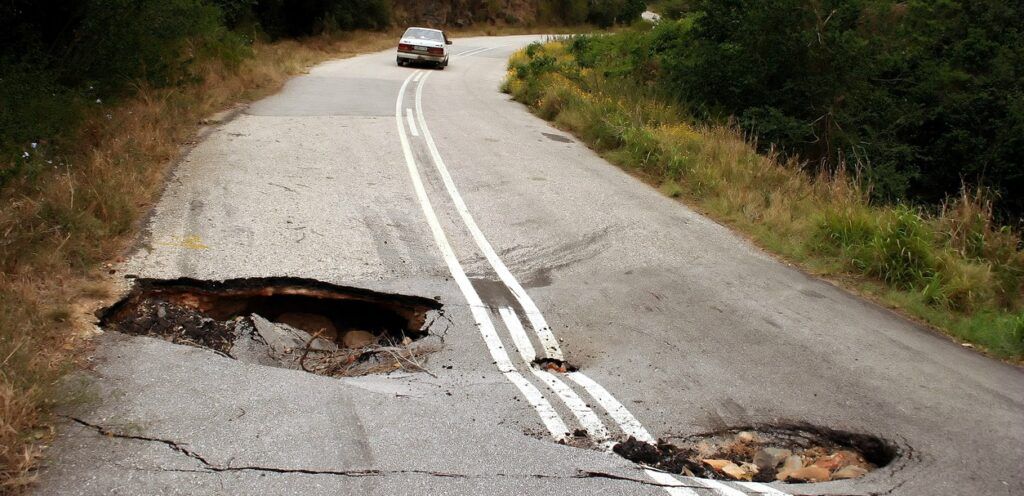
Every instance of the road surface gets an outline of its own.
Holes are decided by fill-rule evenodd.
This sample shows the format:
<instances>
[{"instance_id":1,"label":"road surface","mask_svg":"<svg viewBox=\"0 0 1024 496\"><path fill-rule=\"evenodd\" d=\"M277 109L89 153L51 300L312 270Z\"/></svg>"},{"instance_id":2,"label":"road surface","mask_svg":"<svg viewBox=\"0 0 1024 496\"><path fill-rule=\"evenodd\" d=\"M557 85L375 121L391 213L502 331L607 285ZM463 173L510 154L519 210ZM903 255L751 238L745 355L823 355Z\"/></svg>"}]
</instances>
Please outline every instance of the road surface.
<instances>
[{"instance_id":1,"label":"road surface","mask_svg":"<svg viewBox=\"0 0 1024 496\"><path fill-rule=\"evenodd\" d=\"M499 92L507 57L533 37L456 39L451 65L445 70L396 67L393 51L325 63L213 131L178 164L139 247L120 272L144 277L217 279L288 275L381 291L440 298L449 321L442 350L428 358L426 372L338 379L237 362L206 350L109 332L99 337L88 368L71 379L84 398L73 401L41 476L40 494L644 494L882 494L925 495L1024 494L1024 373L965 349L885 310L778 262L733 233L629 176ZM665 475L642 468L611 453L559 445L554 439L578 428L603 438L683 436L735 426L798 422L875 435L901 448L899 459L859 480L811 484L744 485ZM525 362L534 356L564 357L581 368L576 374L538 374Z\"/></svg>"}]
</instances>

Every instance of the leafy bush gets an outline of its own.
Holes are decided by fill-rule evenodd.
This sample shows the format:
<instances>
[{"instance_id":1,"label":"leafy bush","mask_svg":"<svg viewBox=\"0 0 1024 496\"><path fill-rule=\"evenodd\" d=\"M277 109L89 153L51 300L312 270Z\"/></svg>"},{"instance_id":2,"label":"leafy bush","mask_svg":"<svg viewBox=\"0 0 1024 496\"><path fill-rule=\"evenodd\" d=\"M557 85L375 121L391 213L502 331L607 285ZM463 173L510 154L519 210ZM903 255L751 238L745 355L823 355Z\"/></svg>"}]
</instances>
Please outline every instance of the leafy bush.
<instances>
[{"instance_id":1,"label":"leafy bush","mask_svg":"<svg viewBox=\"0 0 1024 496\"><path fill-rule=\"evenodd\" d=\"M663 69L658 81L703 117L737 116L740 126L761 138L761 143L833 168L850 164L862 167L877 199L905 199L934 204L959 191L963 183L984 185L1002 194L997 209L1018 219L1024 211L1024 196L1013 193L1024 189L1024 40L1024 11L1017 2L949 0L940 2L917 0L902 2L879 0L700 0L692 29L683 34L681 43L660 50L648 36Z\"/></svg>"},{"instance_id":2,"label":"leafy bush","mask_svg":"<svg viewBox=\"0 0 1024 496\"><path fill-rule=\"evenodd\" d=\"M660 8L658 12L665 18L672 20L679 20L694 10L693 0L670 0L661 3Z\"/></svg>"},{"instance_id":3,"label":"leafy bush","mask_svg":"<svg viewBox=\"0 0 1024 496\"><path fill-rule=\"evenodd\" d=\"M246 56L249 50L239 37L222 27L220 10L202 0L93 0L77 2L15 0L0 6L0 155L0 188L13 177L54 163L53 145L75 127L83 110L101 105L137 84L163 86L185 83L193 79L192 68L195 61L205 57L233 63Z\"/></svg>"},{"instance_id":4,"label":"leafy bush","mask_svg":"<svg viewBox=\"0 0 1024 496\"><path fill-rule=\"evenodd\" d=\"M290 37L311 35L333 30L349 30L357 28L376 29L387 27L390 23L391 12L390 3L386 0L306 0L299 2L284 0L258 0L254 8L255 14L264 30L273 37Z\"/></svg>"},{"instance_id":5,"label":"leafy bush","mask_svg":"<svg viewBox=\"0 0 1024 496\"><path fill-rule=\"evenodd\" d=\"M38 156L46 147L45 138L55 136L66 129L67 123L77 121L79 114L78 105L70 91L58 83L53 73L20 61L7 63L0 58L0 154L0 187L15 176L28 174L46 165Z\"/></svg>"},{"instance_id":6,"label":"leafy bush","mask_svg":"<svg viewBox=\"0 0 1024 496\"><path fill-rule=\"evenodd\" d=\"M253 9L259 0L210 0L211 4L217 7L221 12L225 25L229 28L233 29L247 22L253 22Z\"/></svg>"},{"instance_id":7,"label":"leafy bush","mask_svg":"<svg viewBox=\"0 0 1024 496\"><path fill-rule=\"evenodd\" d=\"M74 75L82 81L96 85L100 94L113 94L130 82L141 80L159 86L175 84L189 77L189 66L204 49L219 50L218 43L228 43L231 36L220 23L220 13L218 9L199 0L91 0L85 4L75 37L82 41L71 44L68 58L59 62L66 72L74 71Z\"/></svg>"},{"instance_id":8,"label":"leafy bush","mask_svg":"<svg viewBox=\"0 0 1024 496\"><path fill-rule=\"evenodd\" d=\"M646 8L646 3L642 0L592 0L590 6L587 20L592 23L604 28L617 24L629 24L639 19L640 15Z\"/></svg>"},{"instance_id":9,"label":"leafy bush","mask_svg":"<svg viewBox=\"0 0 1024 496\"><path fill-rule=\"evenodd\" d=\"M589 0L558 0L552 3L558 17L564 22L570 25L581 24L586 21L589 11Z\"/></svg>"}]
</instances>

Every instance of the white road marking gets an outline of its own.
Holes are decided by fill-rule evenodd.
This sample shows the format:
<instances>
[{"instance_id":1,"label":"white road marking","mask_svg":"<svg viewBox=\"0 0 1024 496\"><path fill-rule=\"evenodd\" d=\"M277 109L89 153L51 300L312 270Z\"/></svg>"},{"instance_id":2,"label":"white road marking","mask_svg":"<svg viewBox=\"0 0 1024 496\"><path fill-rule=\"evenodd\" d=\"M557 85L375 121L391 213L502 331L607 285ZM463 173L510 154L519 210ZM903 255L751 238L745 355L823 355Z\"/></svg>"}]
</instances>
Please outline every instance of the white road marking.
<instances>
[{"instance_id":1,"label":"white road marking","mask_svg":"<svg viewBox=\"0 0 1024 496\"><path fill-rule=\"evenodd\" d=\"M592 396L618 425L626 435L631 436L642 442L655 443L654 439L629 410L601 385L581 372L577 371L566 374L572 381L578 384Z\"/></svg>"},{"instance_id":2,"label":"white road marking","mask_svg":"<svg viewBox=\"0 0 1024 496\"><path fill-rule=\"evenodd\" d=\"M470 56L485 51L494 49L499 47L483 47L481 48L477 48L464 51L454 55L456 57ZM501 47L506 45L500 45Z\"/></svg>"},{"instance_id":3,"label":"white road marking","mask_svg":"<svg viewBox=\"0 0 1024 496\"><path fill-rule=\"evenodd\" d=\"M601 420L574 391L552 373L530 367L533 374L546 384L562 401L579 421L586 431L590 440L604 451L611 452L612 447L615 443L609 440L609 433Z\"/></svg>"},{"instance_id":4,"label":"white road marking","mask_svg":"<svg viewBox=\"0 0 1024 496\"><path fill-rule=\"evenodd\" d=\"M788 494L761 483L751 482L737 482L737 484L761 494L772 496L789 496Z\"/></svg>"},{"instance_id":5,"label":"white road marking","mask_svg":"<svg viewBox=\"0 0 1024 496\"><path fill-rule=\"evenodd\" d=\"M710 479L698 478L688 478L691 480L710 489L717 494L724 496L747 496L746 493L725 484L725 483Z\"/></svg>"},{"instance_id":6,"label":"white road marking","mask_svg":"<svg viewBox=\"0 0 1024 496\"><path fill-rule=\"evenodd\" d=\"M512 339L524 361L528 364L532 363L536 358L535 350L513 309L509 307L500 307L499 313L511 335Z\"/></svg>"},{"instance_id":7,"label":"white road marking","mask_svg":"<svg viewBox=\"0 0 1024 496\"><path fill-rule=\"evenodd\" d=\"M501 48L508 46L508 44L504 44L496 46L487 48L472 50L455 55L455 57L468 56L476 55L484 52Z\"/></svg>"},{"instance_id":8,"label":"white road marking","mask_svg":"<svg viewBox=\"0 0 1024 496\"><path fill-rule=\"evenodd\" d=\"M416 72L413 77L412 81L417 82L420 80L423 74L422 72Z\"/></svg>"},{"instance_id":9,"label":"white road marking","mask_svg":"<svg viewBox=\"0 0 1024 496\"><path fill-rule=\"evenodd\" d=\"M515 369L494 329L492 322L488 314L489 310L483 303L459 262L446 236L434 210L425 189L402 122L402 104L407 86L413 75L409 75L402 84L397 98L395 113L397 128L406 164L419 202L435 241L452 276L469 305L471 313L491 355L506 378L515 385L538 413L545 426L555 440L564 440L569 431L562 419L539 390Z\"/></svg>"},{"instance_id":10,"label":"white road marking","mask_svg":"<svg viewBox=\"0 0 1024 496\"><path fill-rule=\"evenodd\" d=\"M406 107L406 115L407 121L411 134L415 137L419 137L418 131L414 121L412 109Z\"/></svg>"},{"instance_id":11,"label":"white road marking","mask_svg":"<svg viewBox=\"0 0 1024 496\"><path fill-rule=\"evenodd\" d=\"M513 309L508 307L500 307L499 313L515 344L526 365L535 376L549 387L562 401L579 421L587 432L590 439L606 451L610 451L614 443L610 441L608 431L598 415L568 386L554 374L533 367L532 363L536 356L534 348Z\"/></svg>"},{"instance_id":12,"label":"white road marking","mask_svg":"<svg viewBox=\"0 0 1024 496\"><path fill-rule=\"evenodd\" d=\"M548 401L538 389L518 372L512 371L504 374L509 381L516 385L520 391L530 404L537 412L545 426L556 441L564 441L569 434L568 428L559 415Z\"/></svg>"},{"instance_id":13,"label":"white road marking","mask_svg":"<svg viewBox=\"0 0 1024 496\"><path fill-rule=\"evenodd\" d=\"M673 496L699 496L697 492L689 488L670 474L649 469L645 469L645 474L655 482L663 485L663 489L669 494Z\"/></svg>"},{"instance_id":14,"label":"white road marking","mask_svg":"<svg viewBox=\"0 0 1024 496\"><path fill-rule=\"evenodd\" d=\"M463 51L459 53L452 55L454 57L467 56L472 54L472 53L483 49L478 47L479 48L475 48Z\"/></svg>"},{"instance_id":15,"label":"white road marking","mask_svg":"<svg viewBox=\"0 0 1024 496\"><path fill-rule=\"evenodd\" d=\"M562 360L563 355L556 339L537 306L502 261L475 222L453 181L426 124L422 107L422 90L431 73L426 73L416 91L415 105L419 125L436 169L442 178L445 188L476 244L498 276L517 300L538 336L547 357Z\"/></svg>"},{"instance_id":16,"label":"white road marking","mask_svg":"<svg viewBox=\"0 0 1024 496\"><path fill-rule=\"evenodd\" d=\"M442 179L449 196L478 247L502 281L520 304L544 348L547 357L562 360L563 355L558 342L537 306L504 264L475 222L457 189L438 150L426 123L422 106L422 90L430 73L426 73L417 87L415 97L415 105L418 122L435 167ZM568 373L571 379L582 387L602 406L625 433L645 442L651 443L655 440L629 410L601 385L584 374L579 372ZM694 491L688 488L671 475L647 469L647 475L654 480L666 485L665 490L674 495L697 495ZM708 479L683 477L696 485L706 487L716 494L724 496L746 496L743 492L717 481ZM523 350L529 345L527 356L537 356L526 336L512 337L518 345L523 342ZM503 313L499 310L511 334L523 329L517 324L509 325L509 316L515 317L514 313ZM480 299L466 277L466 283L476 299ZM552 386L561 399L572 409L565 397ZM565 387L575 398L580 399L572 390ZM584 402L582 406L594 414ZM486 340L489 336L480 328ZM500 345L500 341L495 334L494 338ZM418 191L422 189L422 183L419 183ZM400 110L396 110L396 115L400 115ZM494 332L493 325L488 330ZM419 182L418 171L415 176ZM501 353L507 356L502 348ZM488 317L486 321L490 325L490 321ZM407 142L402 143L407 147ZM399 116L399 128L401 124Z\"/></svg>"}]
</instances>

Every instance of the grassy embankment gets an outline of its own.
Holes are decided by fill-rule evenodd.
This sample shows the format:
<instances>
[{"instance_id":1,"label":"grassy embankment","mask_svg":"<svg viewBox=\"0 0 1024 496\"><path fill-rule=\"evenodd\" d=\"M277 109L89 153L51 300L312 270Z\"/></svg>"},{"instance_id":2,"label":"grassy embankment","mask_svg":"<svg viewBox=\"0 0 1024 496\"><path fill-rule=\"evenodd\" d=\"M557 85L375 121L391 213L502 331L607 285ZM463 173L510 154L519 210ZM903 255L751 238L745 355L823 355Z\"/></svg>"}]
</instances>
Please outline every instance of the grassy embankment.
<instances>
[{"instance_id":1,"label":"grassy embankment","mask_svg":"<svg viewBox=\"0 0 1024 496\"><path fill-rule=\"evenodd\" d=\"M0 352L0 493L17 492L32 481L32 469L50 432L48 410L59 398L54 397L54 382L70 365L67 358L87 342L89 302L107 298L111 289L100 268L115 261L138 231L138 220L155 200L168 168L197 129L201 118L217 111L276 91L288 77L300 73L317 62L382 49L393 45L396 33L366 32L253 45L253 54L235 66L211 58L195 70L199 80L182 86L156 89L140 85L132 94L108 106L101 102L88 112L77 130L63 141L57 158L66 165L44 168L16 179L0 193L0 233L4 233L0 247Z\"/></svg>"},{"instance_id":2,"label":"grassy embankment","mask_svg":"<svg viewBox=\"0 0 1024 496\"><path fill-rule=\"evenodd\" d=\"M984 192L966 191L932 213L906 205L873 205L860 183L840 173L810 175L796 162L762 154L738 132L726 126L694 124L682 110L648 86L628 79L606 77L603 67L583 67L574 55L573 40L530 46L512 57L503 89L538 115L575 134L609 160L751 238L755 243L815 274L826 276L1000 358L1019 363L1024 356L1024 257L1018 233L993 223L992 206Z\"/></svg>"}]
</instances>

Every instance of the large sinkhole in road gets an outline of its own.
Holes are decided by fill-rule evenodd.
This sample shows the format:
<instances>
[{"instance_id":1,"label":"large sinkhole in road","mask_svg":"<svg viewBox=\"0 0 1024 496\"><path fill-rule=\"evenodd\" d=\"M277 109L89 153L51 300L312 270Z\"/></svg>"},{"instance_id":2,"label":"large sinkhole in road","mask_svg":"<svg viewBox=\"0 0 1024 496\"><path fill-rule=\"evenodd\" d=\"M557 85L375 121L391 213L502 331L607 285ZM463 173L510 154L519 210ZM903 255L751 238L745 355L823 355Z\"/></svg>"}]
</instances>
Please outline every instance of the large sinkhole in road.
<instances>
[{"instance_id":1,"label":"large sinkhole in road","mask_svg":"<svg viewBox=\"0 0 1024 496\"><path fill-rule=\"evenodd\" d=\"M422 371L425 355L441 348L441 337L430 330L443 315L440 302L423 297L382 293L299 278L254 278L207 281L183 278L171 280L137 279L129 293L113 306L99 311L100 326L127 334L159 337L175 343L206 348L239 361L292 369L330 376L352 376L401 370Z\"/></svg>"},{"instance_id":2,"label":"large sinkhole in road","mask_svg":"<svg viewBox=\"0 0 1024 496\"><path fill-rule=\"evenodd\" d=\"M651 466L673 473L716 479L762 482L784 481L791 483L819 482L859 478L876 469L887 465L900 455L895 445L872 435L836 430L802 423L789 425L763 425L742 427L678 438L665 438L652 445L631 438L614 446L614 452L632 461Z\"/></svg>"}]
</instances>

